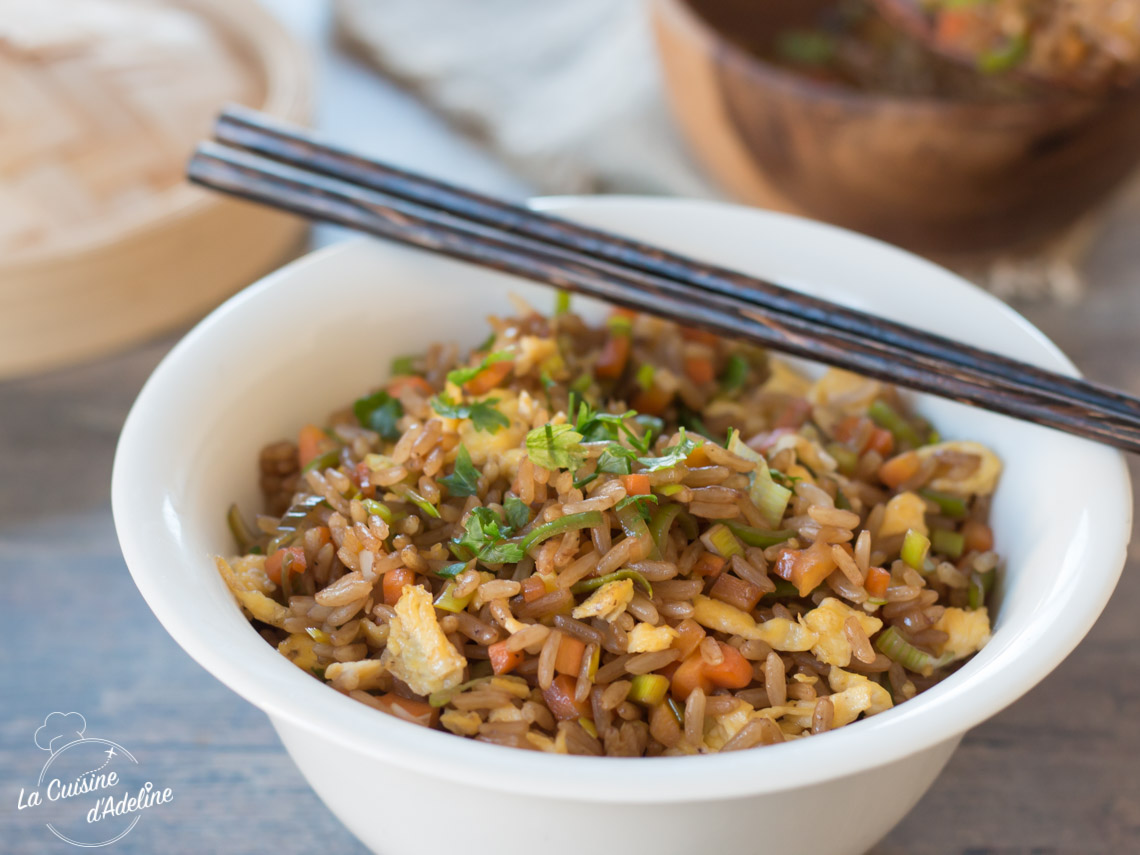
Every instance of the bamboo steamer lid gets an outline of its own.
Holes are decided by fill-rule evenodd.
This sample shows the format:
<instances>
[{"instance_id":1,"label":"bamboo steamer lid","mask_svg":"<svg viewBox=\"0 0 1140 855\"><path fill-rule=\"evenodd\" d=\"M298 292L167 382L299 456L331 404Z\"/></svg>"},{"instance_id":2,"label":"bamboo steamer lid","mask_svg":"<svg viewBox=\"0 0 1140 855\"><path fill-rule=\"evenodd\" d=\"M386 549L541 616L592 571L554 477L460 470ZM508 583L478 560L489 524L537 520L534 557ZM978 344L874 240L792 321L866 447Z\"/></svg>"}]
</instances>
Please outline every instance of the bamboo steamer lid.
<instances>
[{"instance_id":1,"label":"bamboo steamer lid","mask_svg":"<svg viewBox=\"0 0 1140 855\"><path fill-rule=\"evenodd\" d=\"M195 143L208 135L214 115L225 102L246 103L288 120L303 121L309 113L310 77L307 56L254 0L0 0L0 279L0 378L78 361L142 339L196 317L278 261L299 243L305 226L295 219L189 186L183 178L186 161Z\"/></svg>"}]
</instances>

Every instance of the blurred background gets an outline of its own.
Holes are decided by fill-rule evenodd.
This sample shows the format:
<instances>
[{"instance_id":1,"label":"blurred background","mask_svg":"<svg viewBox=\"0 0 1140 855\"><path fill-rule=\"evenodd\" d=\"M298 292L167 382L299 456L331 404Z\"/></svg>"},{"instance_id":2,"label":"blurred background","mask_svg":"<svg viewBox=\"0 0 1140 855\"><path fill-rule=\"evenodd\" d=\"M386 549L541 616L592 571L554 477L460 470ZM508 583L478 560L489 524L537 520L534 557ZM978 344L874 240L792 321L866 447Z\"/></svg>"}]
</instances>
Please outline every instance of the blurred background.
<instances>
[{"instance_id":1,"label":"blurred background","mask_svg":"<svg viewBox=\"0 0 1140 855\"><path fill-rule=\"evenodd\" d=\"M190 325L233 292L298 254L349 236L189 187L182 180L184 161L222 103L237 101L318 130L346 147L510 199L565 193L650 193L731 200L822 219L902 245L958 270L1018 306L1093 377L1139 394L1140 224L1140 0L930 0L483 0L0 0L0 570L6 583L0 617L15 642L0 646L5 702L0 728L0 764L17 782L38 769L29 734L49 710L80 710L93 731L117 733L160 765L179 796L118 845L123 851L295 851L320 845L359 850L296 773L261 714L209 678L168 639L136 593L117 550L107 497L112 453L126 411L154 365ZM1032 695L972 734L932 793L875 853L1100 853L1140 851L1140 781L1131 762L1140 750L1133 609L1140 608L1140 580L1127 571L1113 604L1078 653ZM16 817L6 796L0 806L6 852L48 852L41 828ZM1096 724L1078 727L1064 710L1077 698Z\"/></svg>"}]
</instances>

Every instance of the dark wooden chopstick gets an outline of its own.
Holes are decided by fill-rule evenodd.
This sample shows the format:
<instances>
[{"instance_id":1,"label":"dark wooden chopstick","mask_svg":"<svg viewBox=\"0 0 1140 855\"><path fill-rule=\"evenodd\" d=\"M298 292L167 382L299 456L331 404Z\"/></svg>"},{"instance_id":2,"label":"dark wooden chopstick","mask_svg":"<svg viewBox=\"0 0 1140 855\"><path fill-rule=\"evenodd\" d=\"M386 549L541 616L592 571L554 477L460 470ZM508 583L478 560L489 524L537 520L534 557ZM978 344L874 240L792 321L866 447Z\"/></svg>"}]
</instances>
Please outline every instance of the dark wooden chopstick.
<instances>
[{"instance_id":1,"label":"dark wooden chopstick","mask_svg":"<svg viewBox=\"0 0 1140 855\"><path fill-rule=\"evenodd\" d=\"M938 370L924 357L886 353L863 338L832 330L824 330L800 319L773 318L724 296L703 294L698 301L682 284L622 270L581 264L536 242L481 226L322 175L318 175L250 153L205 143L190 163L189 176L198 183L314 218L333 222L486 266L734 337L749 339L777 350L847 368L881 379L1062 429L1134 451L1140 451L1140 431L1136 424L1118 424L1090 419L1084 412L1043 399L1036 390L989 386L970 377Z\"/></svg>"},{"instance_id":2,"label":"dark wooden chopstick","mask_svg":"<svg viewBox=\"0 0 1140 855\"><path fill-rule=\"evenodd\" d=\"M1030 386L1061 402L1082 401L1093 411L1116 412L1131 420L1140 416L1140 399L1103 385L1046 371L1035 366L776 285L764 280L693 259L611 233L535 211L370 159L323 142L303 129L287 125L244 107L226 108L215 126L216 139L288 163L479 223L568 250L754 304L789 317L798 317L950 363L986 379L1003 378L1019 386Z\"/></svg>"}]
</instances>

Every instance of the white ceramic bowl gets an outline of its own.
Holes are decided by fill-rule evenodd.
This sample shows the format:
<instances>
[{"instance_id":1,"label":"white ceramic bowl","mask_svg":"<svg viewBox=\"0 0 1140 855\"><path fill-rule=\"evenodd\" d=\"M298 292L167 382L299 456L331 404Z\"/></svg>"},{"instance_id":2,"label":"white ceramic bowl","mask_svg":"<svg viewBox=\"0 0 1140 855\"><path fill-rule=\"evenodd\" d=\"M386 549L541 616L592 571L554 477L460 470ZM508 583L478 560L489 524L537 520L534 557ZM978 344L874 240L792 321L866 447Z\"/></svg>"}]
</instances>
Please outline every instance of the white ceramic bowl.
<instances>
[{"instance_id":1,"label":"white ceramic bowl","mask_svg":"<svg viewBox=\"0 0 1140 855\"><path fill-rule=\"evenodd\" d=\"M1104 607L1122 570L1131 521L1131 492L1122 456L1096 444L936 399L919 398L919 408L948 437L978 438L997 450L1007 467L992 510L998 549L1008 560L993 640L961 672L906 704L841 730L790 744L714 756L631 760L553 756L486 745L404 723L342 696L290 664L253 632L214 570L212 555L233 550L223 514L231 501L257 507L256 456L264 442L289 434L383 380L390 358L443 338L474 346L484 335L486 313L507 311L512 290L540 307L552 306L552 294L541 287L403 248L363 241L337 245L290 265L237 295L203 321L167 356L144 387L124 427L113 470L113 509L122 549L140 592L174 639L218 679L267 713L292 757L333 812L369 847L387 853L421 853L435 844L466 844L470 851L556 855L598 846L633 852L765 852L851 855L865 851L913 806L937 776L966 731L1006 707L1046 676L1080 641ZM544 208L647 239L1071 374L1074 367L1048 340L1005 305L942 269L881 243L802 219L713 203L609 198L546 200Z\"/></svg>"}]
</instances>

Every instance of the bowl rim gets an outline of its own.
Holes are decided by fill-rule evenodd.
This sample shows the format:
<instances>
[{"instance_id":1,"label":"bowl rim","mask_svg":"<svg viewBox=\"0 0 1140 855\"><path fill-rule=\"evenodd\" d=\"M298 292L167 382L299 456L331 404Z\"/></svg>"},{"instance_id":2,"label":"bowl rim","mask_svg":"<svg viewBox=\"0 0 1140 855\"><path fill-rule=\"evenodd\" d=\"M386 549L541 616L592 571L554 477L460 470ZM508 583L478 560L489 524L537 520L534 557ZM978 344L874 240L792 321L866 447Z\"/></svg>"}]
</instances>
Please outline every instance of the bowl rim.
<instances>
[{"instance_id":1,"label":"bowl rim","mask_svg":"<svg viewBox=\"0 0 1140 855\"><path fill-rule=\"evenodd\" d=\"M1097 478L1120 513L1107 518L1083 555L1080 595L1050 622L1038 615L1026 622L1012 668L1008 659L939 684L913 701L839 731L755 751L625 762L609 758L557 756L501 748L422 728L385 715L303 676L290 662L279 661L295 678L281 679L283 671L259 668L200 632L180 593L163 584L154 569L172 560L156 533L167 510L147 505L131 487L154 472L147 434L168 379L193 360L195 349L219 319L258 303L280 283L362 249L364 239L334 244L280 268L231 298L190 331L165 357L147 381L127 417L116 452L112 480L112 505L120 546L137 587L160 622L187 653L232 690L278 720L368 756L417 773L501 792L563 798L581 802L640 803L690 802L749 796L815 785L884 766L949 742L1017 700L1060 664L1086 634L1107 603L1123 568L1131 529L1132 496L1124 455L1105 451ZM927 261L874 239L800 217L716 202L623 196L602 198L565 196L532 200L535 207L572 216L600 208L718 212L813 233L816 238L851 241L874 254L904 259L920 275L938 271L948 291L982 298L1031 338L1050 367L1075 374L1072 364L1038 329L998 299ZM260 637L250 632L250 652L266 649ZM184 564L195 565L206 556L176 555Z\"/></svg>"},{"instance_id":2,"label":"bowl rim","mask_svg":"<svg viewBox=\"0 0 1140 855\"><path fill-rule=\"evenodd\" d=\"M816 80L749 52L712 23L687 0L653 0L652 7L657 16L675 30L688 27L694 36L712 45L723 60L743 70L746 75L773 87L797 94L806 100L831 105L840 104L851 110L874 108L926 114L942 114L962 119L986 117L1007 121L1013 113L1026 121L1063 110L1073 110L1079 114L1105 103L1106 99L1082 98L1059 92L1042 92L1007 100L969 100L928 94L902 95L883 91L862 89L824 80Z\"/></svg>"}]
</instances>

